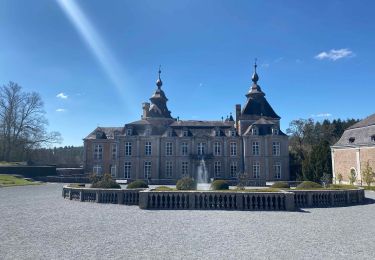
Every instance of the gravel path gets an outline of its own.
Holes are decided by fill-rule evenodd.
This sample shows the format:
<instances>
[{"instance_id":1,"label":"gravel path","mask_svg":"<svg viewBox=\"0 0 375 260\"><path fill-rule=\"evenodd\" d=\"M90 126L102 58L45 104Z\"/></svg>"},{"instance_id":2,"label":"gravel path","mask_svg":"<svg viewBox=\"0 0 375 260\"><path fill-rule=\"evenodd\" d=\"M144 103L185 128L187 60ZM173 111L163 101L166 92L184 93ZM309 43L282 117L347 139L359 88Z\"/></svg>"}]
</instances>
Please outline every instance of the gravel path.
<instances>
[{"instance_id":1,"label":"gravel path","mask_svg":"<svg viewBox=\"0 0 375 260\"><path fill-rule=\"evenodd\" d=\"M375 259L374 237L375 229L375 204L370 203L365 205L337 208L307 209L303 212L251 212L229 211L155 211L141 210L136 206L111 205L79 202L66 200L61 197L61 184L45 184L47 185L4 188L0 188L0 259L198 259L371 259ZM366 197L375 199L375 192L367 192Z\"/></svg>"}]
</instances>

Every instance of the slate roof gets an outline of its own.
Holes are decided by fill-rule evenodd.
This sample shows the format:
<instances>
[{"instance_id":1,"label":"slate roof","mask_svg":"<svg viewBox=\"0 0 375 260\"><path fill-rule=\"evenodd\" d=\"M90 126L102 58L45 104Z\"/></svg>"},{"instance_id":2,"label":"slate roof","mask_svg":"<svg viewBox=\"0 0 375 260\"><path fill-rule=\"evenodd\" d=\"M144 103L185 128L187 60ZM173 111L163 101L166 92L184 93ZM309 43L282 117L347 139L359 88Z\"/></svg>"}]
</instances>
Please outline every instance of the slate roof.
<instances>
[{"instance_id":1,"label":"slate roof","mask_svg":"<svg viewBox=\"0 0 375 260\"><path fill-rule=\"evenodd\" d=\"M266 99L265 96L260 87L257 83L254 83L249 93L246 95L248 99L241 113L241 115L260 117L262 116L270 118L280 119L280 118L275 112Z\"/></svg>"},{"instance_id":2,"label":"slate roof","mask_svg":"<svg viewBox=\"0 0 375 260\"><path fill-rule=\"evenodd\" d=\"M93 131L88 135L88 136L84 138L84 140L89 139L96 139L96 135L97 131L102 131L104 134L105 135L103 139L114 139L115 133L117 130L120 134L123 133L123 127L98 127Z\"/></svg>"},{"instance_id":3,"label":"slate roof","mask_svg":"<svg viewBox=\"0 0 375 260\"><path fill-rule=\"evenodd\" d=\"M171 124L171 127L178 127L197 128L213 128L218 127L222 128L222 127L226 128L230 128L234 126L234 122L232 121L212 121L192 120L183 120L185 121L180 120L179 121L175 121L175 122Z\"/></svg>"},{"instance_id":4,"label":"slate roof","mask_svg":"<svg viewBox=\"0 0 375 260\"><path fill-rule=\"evenodd\" d=\"M375 113L371 115L357 123L348 128L349 129L353 129L363 127L369 126L371 125L375 125Z\"/></svg>"},{"instance_id":5,"label":"slate roof","mask_svg":"<svg viewBox=\"0 0 375 260\"><path fill-rule=\"evenodd\" d=\"M374 114L357 123L345 130L343 134L337 143L332 147L347 147L370 146L375 146L375 114Z\"/></svg>"}]
</instances>

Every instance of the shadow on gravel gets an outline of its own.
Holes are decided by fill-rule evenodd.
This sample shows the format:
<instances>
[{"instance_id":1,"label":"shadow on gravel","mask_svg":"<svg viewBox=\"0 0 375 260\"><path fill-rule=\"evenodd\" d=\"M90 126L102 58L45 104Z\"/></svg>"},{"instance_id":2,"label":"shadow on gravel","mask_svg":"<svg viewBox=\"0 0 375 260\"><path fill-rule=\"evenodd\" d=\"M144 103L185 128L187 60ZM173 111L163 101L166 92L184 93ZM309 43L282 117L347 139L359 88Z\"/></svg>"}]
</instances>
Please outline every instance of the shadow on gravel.
<instances>
[{"instance_id":1,"label":"shadow on gravel","mask_svg":"<svg viewBox=\"0 0 375 260\"><path fill-rule=\"evenodd\" d=\"M362 205L375 204L375 200L371 198L365 197L364 202Z\"/></svg>"}]
</instances>

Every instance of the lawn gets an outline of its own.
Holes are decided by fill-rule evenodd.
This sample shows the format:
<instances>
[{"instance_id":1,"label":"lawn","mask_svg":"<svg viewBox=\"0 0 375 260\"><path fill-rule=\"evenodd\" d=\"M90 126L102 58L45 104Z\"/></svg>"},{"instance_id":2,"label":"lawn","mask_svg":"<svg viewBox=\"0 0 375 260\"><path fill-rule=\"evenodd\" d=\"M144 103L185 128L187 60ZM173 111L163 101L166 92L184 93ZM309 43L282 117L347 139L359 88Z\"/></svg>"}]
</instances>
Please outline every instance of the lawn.
<instances>
[{"instance_id":1,"label":"lawn","mask_svg":"<svg viewBox=\"0 0 375 260\"><path fill-rule=\"evenodd\" d=\"M20 186L29 185L34 185L39 184L39 182L35 182L23 179L23 178L5 174L0 174L0 187Z\"/></svg>"}]
</instances>

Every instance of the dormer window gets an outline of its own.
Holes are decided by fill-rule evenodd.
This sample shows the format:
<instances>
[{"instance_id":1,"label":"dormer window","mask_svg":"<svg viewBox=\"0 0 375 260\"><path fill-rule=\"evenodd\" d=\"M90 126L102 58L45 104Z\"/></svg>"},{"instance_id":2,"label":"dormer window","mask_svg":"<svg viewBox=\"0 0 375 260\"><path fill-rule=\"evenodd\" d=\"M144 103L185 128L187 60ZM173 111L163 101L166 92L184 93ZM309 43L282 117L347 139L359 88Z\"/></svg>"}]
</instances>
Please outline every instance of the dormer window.
<instances>
[{"instance_id":1,"label":"dormer window","mask_svg":"<svg viewBox=\"0 0 375 260\"><path fill-rule=\"evenodd\" d=\"M252 136L253 135L258 135L259 134L258 130L259 129L255 127L251 129Z\"/></svg>"},{"instance_id":2,"label":"dormer window","mask_svg":"<svg viewBox=\"0 0 375 260\"><path fill-rule=\"evenodd\" d=\"M145 135L148 136L152 135L151 134L151 129L149 128L148 127L145 131Z\"/></svg>"},{"instance_id":3,"label":"dormer window","mask_svg":"<svg viewBox=\"0 0 375 260\"><path fill-rule=\"evenodd\" d=\"M116 130L115 132L114 130L114 138L117 138L120 133L118 133L120 132Z\"/></svg>"},{"instance_id":4,"label":"dormer window","mask_svg":"<svg viewBox=\"0 0 375 260\"><path fill-rule=\"evenodd\" d=\"M233 130L230 131L230 136L235 137L236 136L236 132Z\"/></svg>"},{"instance_id":5,"label":"dormer window","mask_svg":"<svg viewBox=\"0 0 375 260\"><path fill-rule=\"evenodd\" d=\"M187 130L183 130L183 137L187 137L188 135L188 131Z\"/></svg>"},{"instance_id":6,"label":"dormer window","mask_svg":"<svg viewBox=\"0 0 375 260\"><path fill-rule=\"evenodd\" d=\"M375 143L375 135L372 135L371 138L371 142Z\"/></svg>"},{"instance_id":7,"label":"dormer window","mask_svg":"<svg viewBox=\"0 0 375 260\"><path fill-rule=\"evenodd\" d=\"M173 133L172 134L172 130L168 130L167 135L168 137L172 137Z\"/></svg>"},{"instance_id":8,"label":"dormer window","mask_svg":"<svg viewBox=\"0 0 375 260\"><path fill-rule=\"evenodd\" d=\"M272 134L274 135L278 135L279 134L279 130L275 128L272 128Z\"/></svg>"},{"instance_id":9,"label":"dormer window","mask_svg":"<svg viewBox=\"0 0 375 260\"><path fill-rule=\"evenodd\" d=\"M102 139L103 135L103 132L99 131L97 131L96 134L96 139Z\"/></svg>"},{"instance_id":10,"label":"dormer window","mask_svg":"<svg viewBox=\"0 0 375 260\"><path fill-rule=\"evenodd\" d=\"M126 135L128 136L132 136L132 132L133 132L131 128L128 128L126 131Z\"/></svg>"},{"instance_id":11,"label":"dormer window","mask_svg":"<svg viewBox=\"0 0 375 260\"><path fill-rule=\"evenodd\" d=\"M354 143L355 139L354 137L350 137L349 139L349 143Z\"/></svg>"},{"instance_id":12,"label":"dormer window","mask_svg":"<svg viewBox=\"0 0 375 260\"><path fill-rule=\"evenodd\" d=\"M214 132L215 136L218 137L220 136L220 130L218 129L217 128Z\"/></svg>"}]
</instances>

